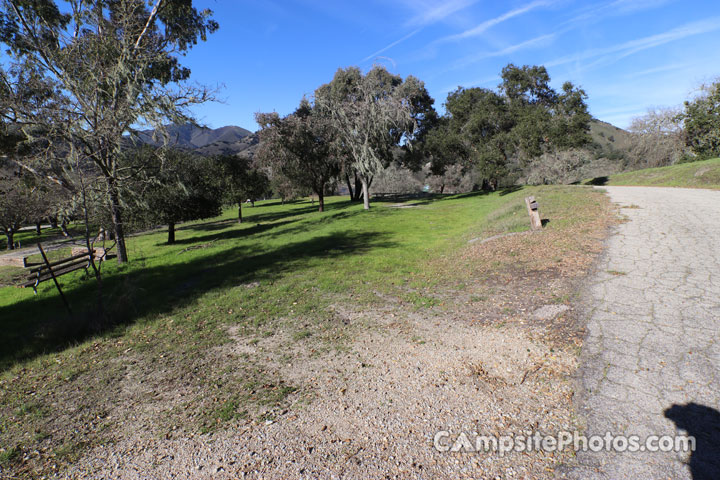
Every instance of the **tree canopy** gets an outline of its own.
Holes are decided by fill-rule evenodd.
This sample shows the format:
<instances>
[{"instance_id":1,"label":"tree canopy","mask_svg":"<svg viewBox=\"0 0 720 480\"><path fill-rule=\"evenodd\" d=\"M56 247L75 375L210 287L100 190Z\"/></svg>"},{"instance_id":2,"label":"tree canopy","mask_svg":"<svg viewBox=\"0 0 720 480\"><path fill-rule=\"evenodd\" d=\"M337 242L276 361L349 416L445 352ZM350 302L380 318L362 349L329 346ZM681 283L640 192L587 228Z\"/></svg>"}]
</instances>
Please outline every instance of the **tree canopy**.
<instances>
[{"instance_id":1,"label":"tree canopy","mask_svg":"<svg viewBox=\"0 0 720 480\"><path fill-rule=\"evenodd\" d=\"M436 131L428 134L427 150L439 166L438 170L448 163L448 156L457 155L460 160L476 165L483 176L488 187L492 189L496 188L500 179L508 174L512 168L527 162L550 150L559 150L582 146L590 142L589 131L590 116L585 103L586 93L569 82L564 83L561 92L555 91L550 85L550 77L543 66L526 66L520 67L510 64L504 68L501 75L502 81L497 91L483 88L459 88L449 94L445 105L447 113L439 123Z\"/></svg>"},{"instance_id":2,"label":"tree canopy","mask_svg":"<svg viewBox=\"0 0 720 480\"><path fill-rule=\"evenodd\" d=\"M699 158L704 159L720 156L720 81L701 87L701 93L695 99L685 102L683 115L686 143Z\"/></svg>"},{"instance_id":3,"label":"tree canopy","mask_svg":"<svg viewBox=\"0 0 720 480\"><path fill-rule=\"evenodd\" d=\"M331 82L320 87L315 92L315 105L331 118L336 138L350 159L350 166L357 173L362 185L365 209L369 209L369 187L373 177L379 170L385 168L393 160L396 149L401 147L410 152L414 142L423 136L436 117L432 100L421 81L409 75L404 81L400 76L391 74L384 67L376 66L364 75L357 67L338 70Z\"/></svg>"},{"instance_id":4,"label":"tree canopy","mask_svg":"<svg viewBox=\"0 0 720 480\"><path fill-rule=\"evenodd\" d=\"M268 194L270 187L270 182L264 171L257 167L247 158L235 155L222 155L212 159L218 163L223 200L228 204L235 204L238 208L238 223L242 223L242 204L248 199L254 204L255 199Z\"/></svg>"},{"instance_id":5,"label":"tree canopy","mask_svg":"<svg viewBox=\"0 0 720 480\"><path fill-rule=\"evenodd\" d=\"M153 147L146 146L137 151L127 153L129 160L143 166L143 171L138 180L141 184L136 190L140 193L139 200L140 211L138 213L148 225L168 225L168 244L175 243L175 227L177 223L213 217L220 214L222 205L221 187L217 180L219 167L214 160L176 149L168 149L157 153Z\"/></svg>"},{"instance_id":6,"label":"tree canopy","mask_svg":"<svg viewBox=\"0 0 720 480\"><path fill-rule=\"evenodd\" d=\"M294 113L282 118L277 113L259 114L255 117L261 127L260 135L262 144L257 154L258 160L272 170L278 172L298 185L311 190L319 197L319 211L323 212L325 190L331 181L337 179L340 172L340 161L334 149L336 144L334 139L335 131L332 124L332 120L327 114L310 103L307 99L303 99Z\"/></svg>"}]
</instances>

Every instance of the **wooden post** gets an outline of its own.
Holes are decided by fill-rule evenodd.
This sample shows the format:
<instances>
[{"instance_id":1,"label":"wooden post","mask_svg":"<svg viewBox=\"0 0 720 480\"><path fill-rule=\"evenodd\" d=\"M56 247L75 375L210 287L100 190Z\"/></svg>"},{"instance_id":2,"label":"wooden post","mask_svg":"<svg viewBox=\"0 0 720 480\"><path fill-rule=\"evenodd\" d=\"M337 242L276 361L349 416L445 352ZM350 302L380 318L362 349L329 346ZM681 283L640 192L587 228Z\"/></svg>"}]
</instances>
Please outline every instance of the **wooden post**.
<instances>
[{"instance_id":1,"label":"wooden post","mask_svg":"<svg viewBox=\"0 0 720 480\"><path fill-rule=\"evenodd\" d=\"M48 259L40 243L37 244L39 249L48 270L58 290L62 300L64 304L70 315L73 315L69 304L63 293Z\"/></svg>"},{"instance_id":2,"label":"wooden post","mask_svg":"<svg viewBox=\"0 0 720 480\"><path fill-rule=\"evenodd\" d=\"M534 196L530 196L525 198L526 205L527 207L531 222L531 230L537 230L542 229L542 223L539 214L538 208L538 204Z\"/></svg>"}]
</instances>

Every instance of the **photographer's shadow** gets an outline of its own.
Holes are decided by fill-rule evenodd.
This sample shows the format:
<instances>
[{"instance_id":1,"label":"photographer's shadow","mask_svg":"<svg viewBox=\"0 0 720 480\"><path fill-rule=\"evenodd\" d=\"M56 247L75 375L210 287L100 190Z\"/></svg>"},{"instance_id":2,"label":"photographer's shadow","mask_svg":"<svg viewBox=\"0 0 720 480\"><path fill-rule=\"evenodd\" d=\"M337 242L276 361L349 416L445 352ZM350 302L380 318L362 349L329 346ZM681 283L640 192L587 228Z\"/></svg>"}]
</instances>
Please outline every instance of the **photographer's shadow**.
<instances>
[{"instance_id":1,"label":"photographer's shadow","mask_svg":"<svg viewBox=\"0 0 720 480\"><path fill-rule=\"evenodd\" d=\"M720 478L720 412L713 408L693 403L689 403L685 405L674 405L664 411L665 417L673 421L678 429L686 431L688 435L694 437L696 442L695 451L691 453L689 465L693 480L714 480Z\"/></svg>"}]
</instances>

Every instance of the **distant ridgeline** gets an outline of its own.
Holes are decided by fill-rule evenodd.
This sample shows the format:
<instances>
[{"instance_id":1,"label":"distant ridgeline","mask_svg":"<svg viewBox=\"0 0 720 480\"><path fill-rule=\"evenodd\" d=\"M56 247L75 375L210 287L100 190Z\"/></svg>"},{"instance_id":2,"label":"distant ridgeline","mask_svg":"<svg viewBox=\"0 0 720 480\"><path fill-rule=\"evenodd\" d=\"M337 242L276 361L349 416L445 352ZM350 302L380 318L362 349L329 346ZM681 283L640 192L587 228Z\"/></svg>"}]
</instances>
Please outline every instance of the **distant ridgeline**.
<instances>
[{"instance_id":1,"label":"distant ridgeline","mask_svg":"<svg viewBox=\"0 0 720 480\"><path fill-rule=\"evenodd\" d=\"M236 155L252 159L258 147L259 140L258 135L240 127L234 126L227 126L215 129L203 128L187 124L167 126L171 144L180 148L193 151L201 155L210 156L225 154ZM593 143L584 149L587 153L581 172L576 172L579 178L588 178L600 175L607 175L623 171L632 166L633 161L631 152L634 140L631 133L593 118L590 124ZM139 138L141 142L158 146L163 140L153 141L153 129L140 132ZM554 179L562 183L567 183L568 179Z\"/></svg>"},{"instance_id":2,"label":"distant ridgeline","mask_svg":"<svg viewBox=\"0 0 720 480\"><path fill-rule=\"evenodd\" d=\"M191 150L199 154L207 156L226 154L238 154L252 158L257 147L258 141L258 136L246 129L235 126L227 126L215 129L202 128L189 124L184 125L172 125L167 127L170 138L170 144L183 149ZM153 145L159 145L163 139L153 140L154 129L140 132L139 141Z\"/></svg>"}]
</instances>

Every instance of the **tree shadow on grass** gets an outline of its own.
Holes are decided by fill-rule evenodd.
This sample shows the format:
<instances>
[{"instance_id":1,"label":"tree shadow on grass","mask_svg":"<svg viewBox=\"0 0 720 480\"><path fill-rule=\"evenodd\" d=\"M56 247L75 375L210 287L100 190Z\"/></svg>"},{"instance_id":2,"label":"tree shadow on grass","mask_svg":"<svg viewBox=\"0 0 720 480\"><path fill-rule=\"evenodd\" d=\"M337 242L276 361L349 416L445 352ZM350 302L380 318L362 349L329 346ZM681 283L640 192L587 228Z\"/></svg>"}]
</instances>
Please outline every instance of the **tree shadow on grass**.
<instances>
[{"instance_id":1,"label":"tree shadow on grass","mask_svg":"<svg viewBox=\"0 0 720 480\"><path fill-rule=\"evenodd\" d=\"M225 224L221 232L198 236L194 236L176 239L175 245L198 244L223 240L244 238L251 235L260 234L266 231L295 222L295 220L289 220L280 222L261 224L257 224L243 228L228 229L234 224ZM201 227L200 229L190 228L185 230L207 231L209 229ZM166 245L163 243L160 245Z\"/></svg>"},{"instance_id":2,"label":"tree shadow on grass","mask_svg":"<svg viewBox=\"0 0 720 480\"><path fill-rule=\"evenodd\" d=\"M258 241L263 241L282 236L290 236L305 233L316 230L328 224L354 217L362 215L366 212L362 210L356 210L352 211L345 211L326 216L322 216L311 220L306 220L301 222L297 222L292 226L285 228L270 231L263 233L258 237ZM294 222L291 221L282 223L293 223Z\"/></svg>"},{"instance_id":3,"label":"tree shadow on grass","mask_svg":"<svg viewBox=\"0 0 720 480\"><path fill-rule=\"evenodd\" d=\"M221 251L193 257L184 263L143 268L141 260L129 265L128 271L107 275L104 280L106 311L112 315L105 327L94 331L90 327L96 300L95 281L74 282L65 288L65 293L75 313L72 318L68 317L56 292L45 288L39 295L0 308L0 328L3 332L0 342L0 372L13 366L16 362L33 358L45 353L61 350L86 339L95 334L110 331L120 325L129 325L143 317L170 312L196 302L199 297L209 292L251 282L272 282L306 267L308 263L316 259L362 254L372 249L394 247L394 243L388 241L386 235L376 233L338 232L258 252L262 247L240 247L232 245Z\"/></svg>"},{"instance_id":4,"label":"tree shadow on grass","mask_svg":"<svg viewBox=\"0 0 720 480\"><path fill-rule=\"evenodd\" d=\"M501 189L499 194L500 196L504 196L513 193L517 191L522 190L523 187L519 185L515 185L513 186L512 186Z\"/></svg>"},{"instance_id":5,"label":"tree shadow on grass","mask_svg":"<svg viewBox=\"0 0 720 480\"><path fill-rule=\"evenodd\" d=\"M609 177L607 176L599 176L601 177L596 177L592 179L585 182L586 185L601 186L607 185L609 181Z\"/></svg>"},{"instance_id":6,"label":"tree shadow on grass","mask_svg":"<svg viewBox=\"0 0 720 480\"><path fill-rule=\"evenodd\" d=\"M459 194L448 194L447 196L443 196L443 198L456 200L477 197L482 197L487 196L495 192L488 190L478 190Z\"/></svg>"},{"instance_id":7,"label":"tree shadow on grass","mask_svg":"<svg viewBox=\"0 0 720 480\"><path fill-rule=\"evenodd\" d=\"M238 224L237 219L225 219L223 220L213 220L206 222L189 224L183 225L178 225L175 230L179 232L184 230L201 231L213 231L222 230L230 227L230 226Z\"/></svg>"},{"instance_id":8,"label":"tree shadow on grass","mask_svg":"<svg viewBox=\"0 0 720 480\"><path fill-rule=\"evenodd\" d=\"M300 206L279 212L258 213L248 212L244 210L244 220L255 223L264 223L273 222L286 219L292 217L311 213L318 212L318 204L307 206ZM329 212L343 210L358 205L358 203L347 200L346 201L334 202L325 204L325 212Z\"/></svg>"}]
</instances>

